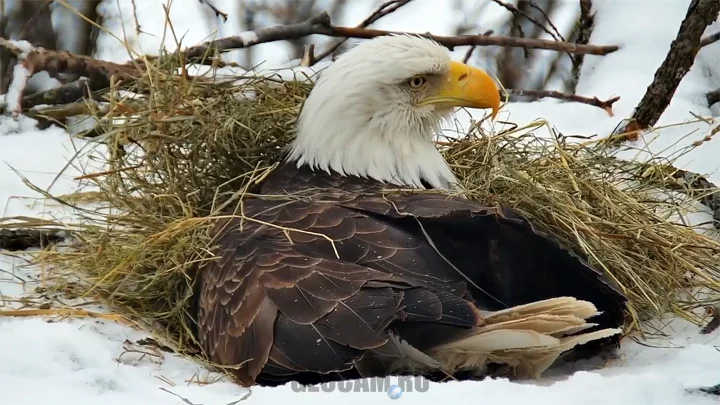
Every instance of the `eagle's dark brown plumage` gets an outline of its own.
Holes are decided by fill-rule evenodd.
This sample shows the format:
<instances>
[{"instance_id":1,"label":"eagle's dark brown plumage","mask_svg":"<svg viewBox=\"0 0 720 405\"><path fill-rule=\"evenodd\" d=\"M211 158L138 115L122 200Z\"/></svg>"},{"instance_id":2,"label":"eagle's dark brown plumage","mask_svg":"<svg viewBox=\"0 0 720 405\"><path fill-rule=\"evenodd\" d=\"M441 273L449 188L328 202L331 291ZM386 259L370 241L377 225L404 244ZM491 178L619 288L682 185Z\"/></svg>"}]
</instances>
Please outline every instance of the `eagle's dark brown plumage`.
<instances>
[{"instance_id":1,"label":"eagle's dark brown plumage","mask_svg":"<svg viewBox=\"0 0 720 405\"><path fill-rule=\"evenodd\" d=\"M599 329L620 327L623 322L624 299L611 282L507 208L492 208L437 193L382 193L388 187L372 180L324 174L286 164L273 172L256 192L268 196L304 192L306 197L280 202L262 198L248 198L243 204L243 215L254 220L226 219L216 226L219 260L200 273L198 324L200 342L212 361L225 365L242 364L235 373L242 385L283 382L293 378L313 382L329 378L382 375L374 350L387 344L390 332L423 352L460 338L484 321L480 311L493 311L555 297L571 297L592 302L603 313L592 320ZM282 230L293 227L304 232ZM335 241L334 246L322 234Z\"/></svg>"}]
</instances>

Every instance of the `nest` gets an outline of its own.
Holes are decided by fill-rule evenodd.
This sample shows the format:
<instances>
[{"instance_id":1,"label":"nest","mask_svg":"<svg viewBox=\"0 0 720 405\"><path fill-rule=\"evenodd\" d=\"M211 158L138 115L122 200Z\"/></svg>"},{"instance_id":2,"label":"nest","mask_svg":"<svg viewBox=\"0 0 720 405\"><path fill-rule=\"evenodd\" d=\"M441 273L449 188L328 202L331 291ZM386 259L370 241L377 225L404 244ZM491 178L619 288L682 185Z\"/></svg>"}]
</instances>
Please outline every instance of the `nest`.
<instances>
[{"instance_id":1,"label":"nest","mask_svg":"<svg viewBox=\"0 0 720 405\"><path fill-rule=\"evenodd\" d=\"M109 101L94 112L95 127L83 135L96 137L76 160L98 160L102 167L90 170L78 180L81 187L74 196L49 196L75 208L80 219L66 225L74 229L79 242L74 248L45 253L39 258L59 276L55 287L81 296L98 295L112 308L139 323L174 350L193 352L194 343L189 313L193 273L201 262L213 259L208 231L219 210L238 201L247 187L261 179L283 154L283 148L292 138L297 115L312 84L304 79L285 81L270 77L247 77L224 80L209 76L189 78L178 72L178 65L157 60L129 94L110 89L105 96ZM439 147L465 187L468 198L486 203L503 203L514 208L549 231L567 247L587 257L592 266L610 273L630 299L628 330L641 330L644 321L672 312L699 324L702 318L695 309L717 299L720 243L676 220L692 210L694 199L687 193L661 192L667 173L659 169L673 162L657 160L642 164L619 161L617 151L597 143L571 143L558 134L539 136L550 126L539 122L491 136L475 126L460 138L438 141Z\"/></svg>"}]
</instances>

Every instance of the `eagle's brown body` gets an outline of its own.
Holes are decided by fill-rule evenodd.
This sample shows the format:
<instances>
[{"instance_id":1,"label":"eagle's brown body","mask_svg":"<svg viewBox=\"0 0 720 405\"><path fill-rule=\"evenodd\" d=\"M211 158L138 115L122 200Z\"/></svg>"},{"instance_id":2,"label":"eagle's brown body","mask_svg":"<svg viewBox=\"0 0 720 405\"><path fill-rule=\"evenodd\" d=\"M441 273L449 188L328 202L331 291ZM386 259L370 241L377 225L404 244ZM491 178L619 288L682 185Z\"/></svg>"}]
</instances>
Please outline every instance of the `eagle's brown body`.
<instances>
[{"instance_id":1,"label":"eagle's brown body","mask_svg":"<svg viewBox=\"0 0 720 405\"><path fill-rule=\"evenodd\" d=\"M242 385L283 383L291 378L310 383L328 379L379 375L400 370L389 354L400 340L423 352L432 354L490 324L485 313L556 297L571 297L591 302L602 313L588 321L598 324L592 330L621 327L624 317L625 299L606 278L509 209L490 207L438 193L384 193L388 186L369 179L325 173L287 164L276 169L254 192L268 196L302 192L306 194L291 201L248 197L242 204L243 215L249 218L222 221L215 230L219 259L200 270L197 287L198 339L212 362L229 366L240 365L235 373ZM529 314L544 319L567 320L572 302L532 313L514 309L516 320ZM571 327L549 330L546 326L532 326L556 337ZM560 353L548 357L550 363ZM617 339L617 335L600 341Z\"/></svg>"}]
</instances>

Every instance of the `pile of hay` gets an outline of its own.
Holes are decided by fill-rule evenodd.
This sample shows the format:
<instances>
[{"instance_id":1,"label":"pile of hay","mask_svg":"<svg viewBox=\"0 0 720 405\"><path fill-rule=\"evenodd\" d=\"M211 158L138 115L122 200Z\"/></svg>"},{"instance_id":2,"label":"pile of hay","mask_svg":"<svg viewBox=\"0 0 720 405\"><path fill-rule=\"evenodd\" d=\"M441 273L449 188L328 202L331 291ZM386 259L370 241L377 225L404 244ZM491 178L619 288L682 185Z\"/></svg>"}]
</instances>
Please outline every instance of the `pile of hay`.
<instances>
[{"instance_id":1,"label":"pile of hay","mask_svg":"<svg viewBox=\"0 0 720 405\"><path fill-rule=\"evenodd\" d=\"M98 295L114 309L144 325L166 344L180 351L193 347L187 314L193 270L200 262L212 259L207 232L213 215L225 206L237 202L246 186L260 179L282 154L282 147L291 139L297 113L312 84L250 77L235 81L218 81L211 77L188 79L176 73L178 66L166 61L152 65L136 90L149 95L141 96L109 91L109 104L96 112L97 125L90 133L99 135L91 153L104 167L91 170L79 181L83 187L76 196L52 197L77 207L81 221L67 225L77 229L80 245L70 250L45 253L40 259L65 281L70 274L81 280L77 283L59 283L56 288L82 295ZM688 227L672 223L667 217L675 210L687 210L688 204L657 197L657 178L647 175L646 166L619 162L608 149L595 145L566 144L558 137L540 137L544 123L536 123L528 127L490 136L476 129L460 139L441 142L442 151L468 190L468 198L508 204L542 225L569 247L587 256L593 266L604 269L618 281L631 300L632 328L641 320L671 311L700 323L694 309L708 303L696 296L680 293L703 287L711 299L717 299L720 244Z\"/></svg>"}]
</instances>

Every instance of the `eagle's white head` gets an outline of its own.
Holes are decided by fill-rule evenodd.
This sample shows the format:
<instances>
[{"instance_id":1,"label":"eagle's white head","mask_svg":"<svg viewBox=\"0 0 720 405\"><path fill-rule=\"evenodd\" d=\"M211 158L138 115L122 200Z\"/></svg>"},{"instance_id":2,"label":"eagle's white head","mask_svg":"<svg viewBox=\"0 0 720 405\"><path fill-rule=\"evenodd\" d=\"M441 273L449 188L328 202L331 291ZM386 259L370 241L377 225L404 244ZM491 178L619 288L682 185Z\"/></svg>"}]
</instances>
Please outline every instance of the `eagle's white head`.
<instances>
[{"instance_id":1,"label":"eagle's white head","mask_svg":"<svg viewBox=\"0 0 720 405\"><path fill-rule=\"evenodd\" d=\"M291 146L288 159L315 169L372 178L379 181L409 187L426 188L423 181L434 188L451 188L457 180L432 141L439 132L441 124L458 107L491 108L493 119L501 103L497 85L491 77L481 70L450 59L447 49L435 42L420 36L392 35L372 39L355 47L342 55L322 73L306 101L300 115L297 135Z\"/></svg>"}]
</instances>

